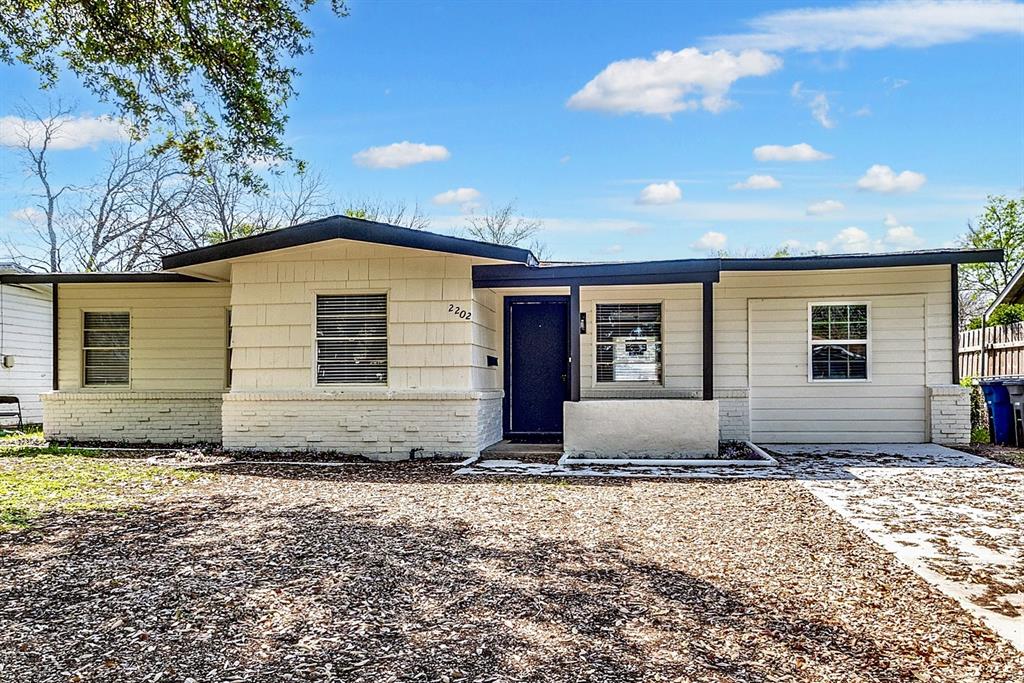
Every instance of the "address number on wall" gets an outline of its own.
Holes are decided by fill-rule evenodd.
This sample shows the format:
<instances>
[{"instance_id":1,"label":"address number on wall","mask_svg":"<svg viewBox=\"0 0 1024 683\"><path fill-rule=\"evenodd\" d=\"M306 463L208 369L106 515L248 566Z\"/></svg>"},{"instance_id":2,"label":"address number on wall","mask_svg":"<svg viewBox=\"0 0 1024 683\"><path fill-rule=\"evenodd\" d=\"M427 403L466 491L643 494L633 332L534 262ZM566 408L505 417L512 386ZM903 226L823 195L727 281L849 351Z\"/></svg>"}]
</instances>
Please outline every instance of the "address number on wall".
<instances>
[{"instance_id":1,"label":"address number on wall","mask_svg":"<svg viewBox=\"0 0 1024 683\"><path fill-rule=\"evenodd\" d=\"M471 312L458 306L454 304L449 304L448 311L452 313L462 319L467 320L471 320Z\"/></svg>"}]
</instances>

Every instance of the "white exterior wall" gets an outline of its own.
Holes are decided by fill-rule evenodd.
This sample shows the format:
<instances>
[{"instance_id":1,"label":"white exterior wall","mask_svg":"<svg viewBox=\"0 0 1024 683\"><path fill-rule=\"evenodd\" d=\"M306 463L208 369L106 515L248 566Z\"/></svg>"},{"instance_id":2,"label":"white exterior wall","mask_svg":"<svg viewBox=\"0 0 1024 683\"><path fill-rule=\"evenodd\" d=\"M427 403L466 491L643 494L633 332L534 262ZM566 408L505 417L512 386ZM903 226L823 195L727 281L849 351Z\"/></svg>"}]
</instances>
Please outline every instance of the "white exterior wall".
<instances>
[{"instance_id":1,"label":"white exterior wall","mask_svg":"<svg viewBox=\"0 0 1024 683\"><path fill-rule=\"evenodd\" d=\"M13 368L4 368L0 362L0 395L15 395L20 399L24 422L37 423L42 422L42 406L39 395L52 389L52 319L51 296L49 289L45 288L0 284L0 360L5 355L14 357ZM9 420L3 419L0 423L9 424Z\"/></svg>"},{"instance_id":2,"label":"white exterior wall","mask_svg":"<svg viewBox=\"0 0 1024 683\"><path fill-rule=\"evenodd\" d=\"M714 288L715 398L720 403L720 434L723 439L750 439L765 442L918 442L930 440L928 386L949 384L951 372L950 266L920 267L812 271L724 272ZM609 398L700 398L702 391L702 332L701 287L698 283L667 286L581 287L581 312L587 312L588 333L581 336L581 392L583 400ZM597 303L662 301L663 307L663 382L662 386L597 385L594 379L595 312ZM819 383L807 381L807 306L810 301L870 301L872 306L871 382ZM499 290L499 311L503 309L501 295L568 294L567 288Z\"/></svg>"},{"instance_id":3,"label":"white exterior wall","mask_svg":"<svg viewBox=\"0 0 1024 683\"><path fill-rule=\"evenodd\" d=\"M228 447L280 450L301 449L334 450L380 458L462 455L475 452L501 439L501 370L487 365L487 357L497 355L496 298L489 290L473 291L471 269L479 259L355 242L334 241L239 259L232 263L233 386L224 404L224 443ZM379 293L388 295L388 380L386 386L317 384L315 380L315 298L318 294ZM458 309L471 313L469 320L459 316Z\"/></svg>"},{"instance_id":4,"label":"white exterior wall","mask_svg":"<svg viewBox=\"0 0 1024 683\"><path fill-rule=\"evenodd\" d=\"M716 387L733 388L749 382L752 439L765 443L804 442L920 442L929 440L927 386L949 383L951 375L950 267L946 266L768 273L723 273L721 283L716 286ZM870 302L870 382L813 382L808 380L808 303L829 301Z\"/></svg>"},{"instance_id":5,"label":"white exterior wall","mask_svg":"<svg viewBox=\"0 0 1024 683\"><path fill-rule=\"evenodd\" d=\"M226 317L231 285L210 283L140 283L136 284L59 284L59 392L44 395L44 430L48 437L69 441L110 441L166 443L220 442L221 436L220 403L226 383L227 334ZM83 387L82 322L85 311L129 311L131 318L130 351L130 382L129 386Z\"/></svg>"}]
</instances>

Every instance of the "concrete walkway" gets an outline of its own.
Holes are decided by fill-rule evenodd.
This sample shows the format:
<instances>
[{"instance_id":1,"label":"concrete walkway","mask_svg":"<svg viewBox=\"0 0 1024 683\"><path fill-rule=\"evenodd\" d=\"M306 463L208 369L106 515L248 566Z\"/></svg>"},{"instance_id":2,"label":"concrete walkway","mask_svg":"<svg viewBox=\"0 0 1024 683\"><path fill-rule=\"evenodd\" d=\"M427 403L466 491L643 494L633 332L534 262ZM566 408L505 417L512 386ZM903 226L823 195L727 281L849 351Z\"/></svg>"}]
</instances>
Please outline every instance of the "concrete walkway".
<instances>
[{"instance_id":1,"label":"concrete walkway","mask_svg":"<svg viewBox=\"0 0 1024 683\"><path fill-rule=\"evenodd\" d=\"M983 620L992 629L1024 652L1024 470L933 444L814 446L780 445L764 447L779 461L778 467L710 468L560 466L556 464L483 459L455 473L462 475L700 479L749 479L794 480L931 584Z\"/></svg>"}]
</instances>

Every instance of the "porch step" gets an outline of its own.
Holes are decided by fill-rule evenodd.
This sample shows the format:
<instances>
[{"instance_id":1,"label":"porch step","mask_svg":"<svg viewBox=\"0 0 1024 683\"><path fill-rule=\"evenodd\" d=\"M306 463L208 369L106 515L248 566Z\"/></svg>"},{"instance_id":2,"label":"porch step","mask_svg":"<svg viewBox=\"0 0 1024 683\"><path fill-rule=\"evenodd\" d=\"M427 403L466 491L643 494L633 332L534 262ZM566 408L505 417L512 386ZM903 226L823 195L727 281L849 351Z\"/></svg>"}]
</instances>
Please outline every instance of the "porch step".
<instances>
[{"instance_id":1,"label":"porch step","mask_svg":"<svg viewBox=\"0 0 1024 683\"><path fill-rule=\"evenodd\" d=\"M561 443L515 443L505 440L484 449L481 454L481 459L514 460L521 462L556 464L563 453L563 447Z\"/></svg>"}]
</instances>

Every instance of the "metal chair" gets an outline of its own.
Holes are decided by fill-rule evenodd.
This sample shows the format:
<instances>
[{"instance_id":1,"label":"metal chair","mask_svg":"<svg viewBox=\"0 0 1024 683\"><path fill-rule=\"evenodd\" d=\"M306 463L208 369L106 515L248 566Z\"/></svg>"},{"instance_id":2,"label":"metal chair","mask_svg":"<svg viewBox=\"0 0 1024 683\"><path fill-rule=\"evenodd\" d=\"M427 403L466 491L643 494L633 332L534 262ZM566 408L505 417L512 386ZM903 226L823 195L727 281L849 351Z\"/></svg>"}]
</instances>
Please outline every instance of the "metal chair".
<instances>
[{"instance_id":1,"label":"metal chair","mask_svg":"<svg viewBox=\"0 0 1024 683\"><path fill-rule=\"evenodd\" d=\"M23 418L19 398L16 396L0 396L0 418L6 418L17 417L19 430L23 427ZM8 406L14 405L13 409Z\"/></svg>"}]
</instances>

